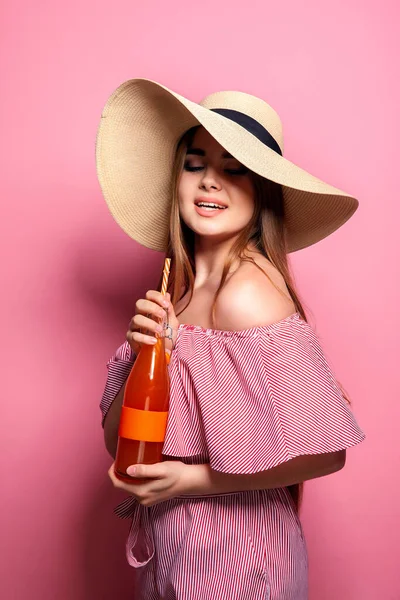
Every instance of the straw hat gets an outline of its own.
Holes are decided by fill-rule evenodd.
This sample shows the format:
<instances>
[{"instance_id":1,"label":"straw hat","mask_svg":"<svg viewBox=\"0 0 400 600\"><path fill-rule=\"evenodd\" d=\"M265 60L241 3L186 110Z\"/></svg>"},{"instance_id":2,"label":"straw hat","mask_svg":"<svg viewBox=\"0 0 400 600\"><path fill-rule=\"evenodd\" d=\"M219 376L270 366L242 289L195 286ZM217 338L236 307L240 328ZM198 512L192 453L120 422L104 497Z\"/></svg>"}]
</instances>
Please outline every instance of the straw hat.
<instances>
[{"instance_id":1,"label":"straw hat","mask_svg":"<svg viewBox=\"0 0 400 600\"><path fill-rule=\"evenodd\" d=\"M115 220L130 237L146 247L163 252L167 251L167 246L171 200L171 173L177 142L184 132L195 125L202 125L228 152L249 169L262 176L282 185L285 214L285 231L288 253L311 245L323 239L339 228L351 217L358 207L358 200L346 193L318 179L283 157L283 138L281 121L276 112L264 101L247 93L231 91L212 93L199 104L191 101L155 82L145 79L132 79L125 82L112 93L103 110L96 140L96 162L98 178L104 197Z\"/></svg>"}]
</instances>

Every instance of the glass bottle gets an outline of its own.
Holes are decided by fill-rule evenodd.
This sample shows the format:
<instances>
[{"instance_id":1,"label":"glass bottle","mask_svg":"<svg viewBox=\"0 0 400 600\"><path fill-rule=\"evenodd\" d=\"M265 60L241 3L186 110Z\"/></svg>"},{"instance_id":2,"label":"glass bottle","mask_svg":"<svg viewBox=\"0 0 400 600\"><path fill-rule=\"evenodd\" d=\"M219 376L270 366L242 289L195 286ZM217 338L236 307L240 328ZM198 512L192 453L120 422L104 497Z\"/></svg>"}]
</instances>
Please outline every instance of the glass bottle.
<instances>
[{"instance_id":1,"label":"glass bottle","mask_svg":"<svg viewBox=\"0 0 400 600\"><path fill-rule=\"evenodd\" d=\"M156 334L157 342L153 345L143 344L134 363L126 384L119 425L117 449L114 467L115 475L121 480L131 483L144 483L143 479L136 479L125 472L128 467L135 464L153 464L162 461L162 449L164 441L168 415L170 384L168 370L168 358L165 348L165 338L163 334ZM165 330L165 316L163 322L163 333Z\"/></svg>"}]
</instances>

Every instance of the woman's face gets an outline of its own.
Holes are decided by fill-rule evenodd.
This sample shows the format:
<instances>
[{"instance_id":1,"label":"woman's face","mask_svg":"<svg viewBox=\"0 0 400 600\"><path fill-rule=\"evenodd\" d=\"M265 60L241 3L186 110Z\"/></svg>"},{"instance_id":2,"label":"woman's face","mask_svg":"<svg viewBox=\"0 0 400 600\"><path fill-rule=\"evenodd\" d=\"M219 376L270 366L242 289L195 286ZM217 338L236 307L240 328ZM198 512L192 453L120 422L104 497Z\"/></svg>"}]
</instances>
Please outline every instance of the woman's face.
<instances>
[{"instance_id":1,"label":"woman's face","mask_svg":"<svg viewBox=\"0 0 400 600\"><path fill-rule=\"evenodd\" d=\"M247 224L251 218L254 210L254 189L249 170L229 154L225 150L204 128L200 127L196 132L191 145L187 150L184 166L178 183L179 208L181 217L188 227L200 236L211 236L224 239L239 233ZM198 206L202 203L220 204L226 208L208 208Z\"/></svg>"}]
</instances>

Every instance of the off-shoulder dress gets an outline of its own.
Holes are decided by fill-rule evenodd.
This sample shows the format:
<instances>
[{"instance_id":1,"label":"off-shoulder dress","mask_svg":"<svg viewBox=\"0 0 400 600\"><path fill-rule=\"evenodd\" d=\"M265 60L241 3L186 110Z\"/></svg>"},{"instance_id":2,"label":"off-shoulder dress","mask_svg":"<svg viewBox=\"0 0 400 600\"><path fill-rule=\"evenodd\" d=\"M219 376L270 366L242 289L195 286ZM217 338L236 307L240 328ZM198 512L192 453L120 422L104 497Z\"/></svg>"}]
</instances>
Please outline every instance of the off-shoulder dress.
<instances>
[{"instance_id":1,"label":"off-shoulder dress","mask_svg":"<svg viewBox=\"0 0 400 600\"><path fill-rule=\"evenodd\" d=\"M343 395L313 327L297 312L273 324L236 331L212 329L181 323L168 368L171 382L169 415L163 453L165 459L181 460L186 463L209 463L212 468L225 473L250 474L269 469L300 455L334 452L360 443L365 437ZM180 496L150 507L141 506L132 495L115 508L116 515L132 520L126 546L127 561L136 570L135 600L306 600L308 596L308 558L304 532L288 488L263 489L204 496ZM135 357L126 341L107 363L108 375L100 405L103 425L108 409L129 374Z\"/></svg>"}]
</instances>

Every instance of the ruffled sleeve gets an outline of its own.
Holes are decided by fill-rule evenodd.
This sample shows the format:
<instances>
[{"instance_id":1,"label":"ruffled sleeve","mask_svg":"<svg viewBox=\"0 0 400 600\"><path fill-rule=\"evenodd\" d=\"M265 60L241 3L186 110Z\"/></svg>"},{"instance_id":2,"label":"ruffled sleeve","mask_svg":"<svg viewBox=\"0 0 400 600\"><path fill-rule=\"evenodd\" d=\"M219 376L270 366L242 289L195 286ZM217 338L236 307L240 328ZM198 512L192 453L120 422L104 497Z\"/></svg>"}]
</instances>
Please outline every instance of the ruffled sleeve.
<instances>
[{"instance_id":1,"label":"ruffled sleeve","mask_svg":"<svg viewBox=\"0 0 400 600\"><path fill-rule=\"evenodd\" d=\"M127 341L117 349L115 353L108 361L106 365L108 370L105 386L100 403L100 407L102 418L102 427L104 427L104 422L110 406L125 382L130 372L136 357L136 355Z\"/></svg>"},{"instance_id":2,"label":"ruffled sleeve","mask_svg":"<svg viewBox=\"0 0 400 600\"><path fill-rule=\"evenodd\" d=\"M180 326L170 365L171 391L169 415L163 453L168 456L186 457L202 454L208 457L211 468L228 473L253 473L271 468L300 455L326 453L340 450L360 443L365 437L340 389L314 330L297 312L285 319L273 324L240 331L213 330L185 324Z\"/></svg>"}]
</instances>

